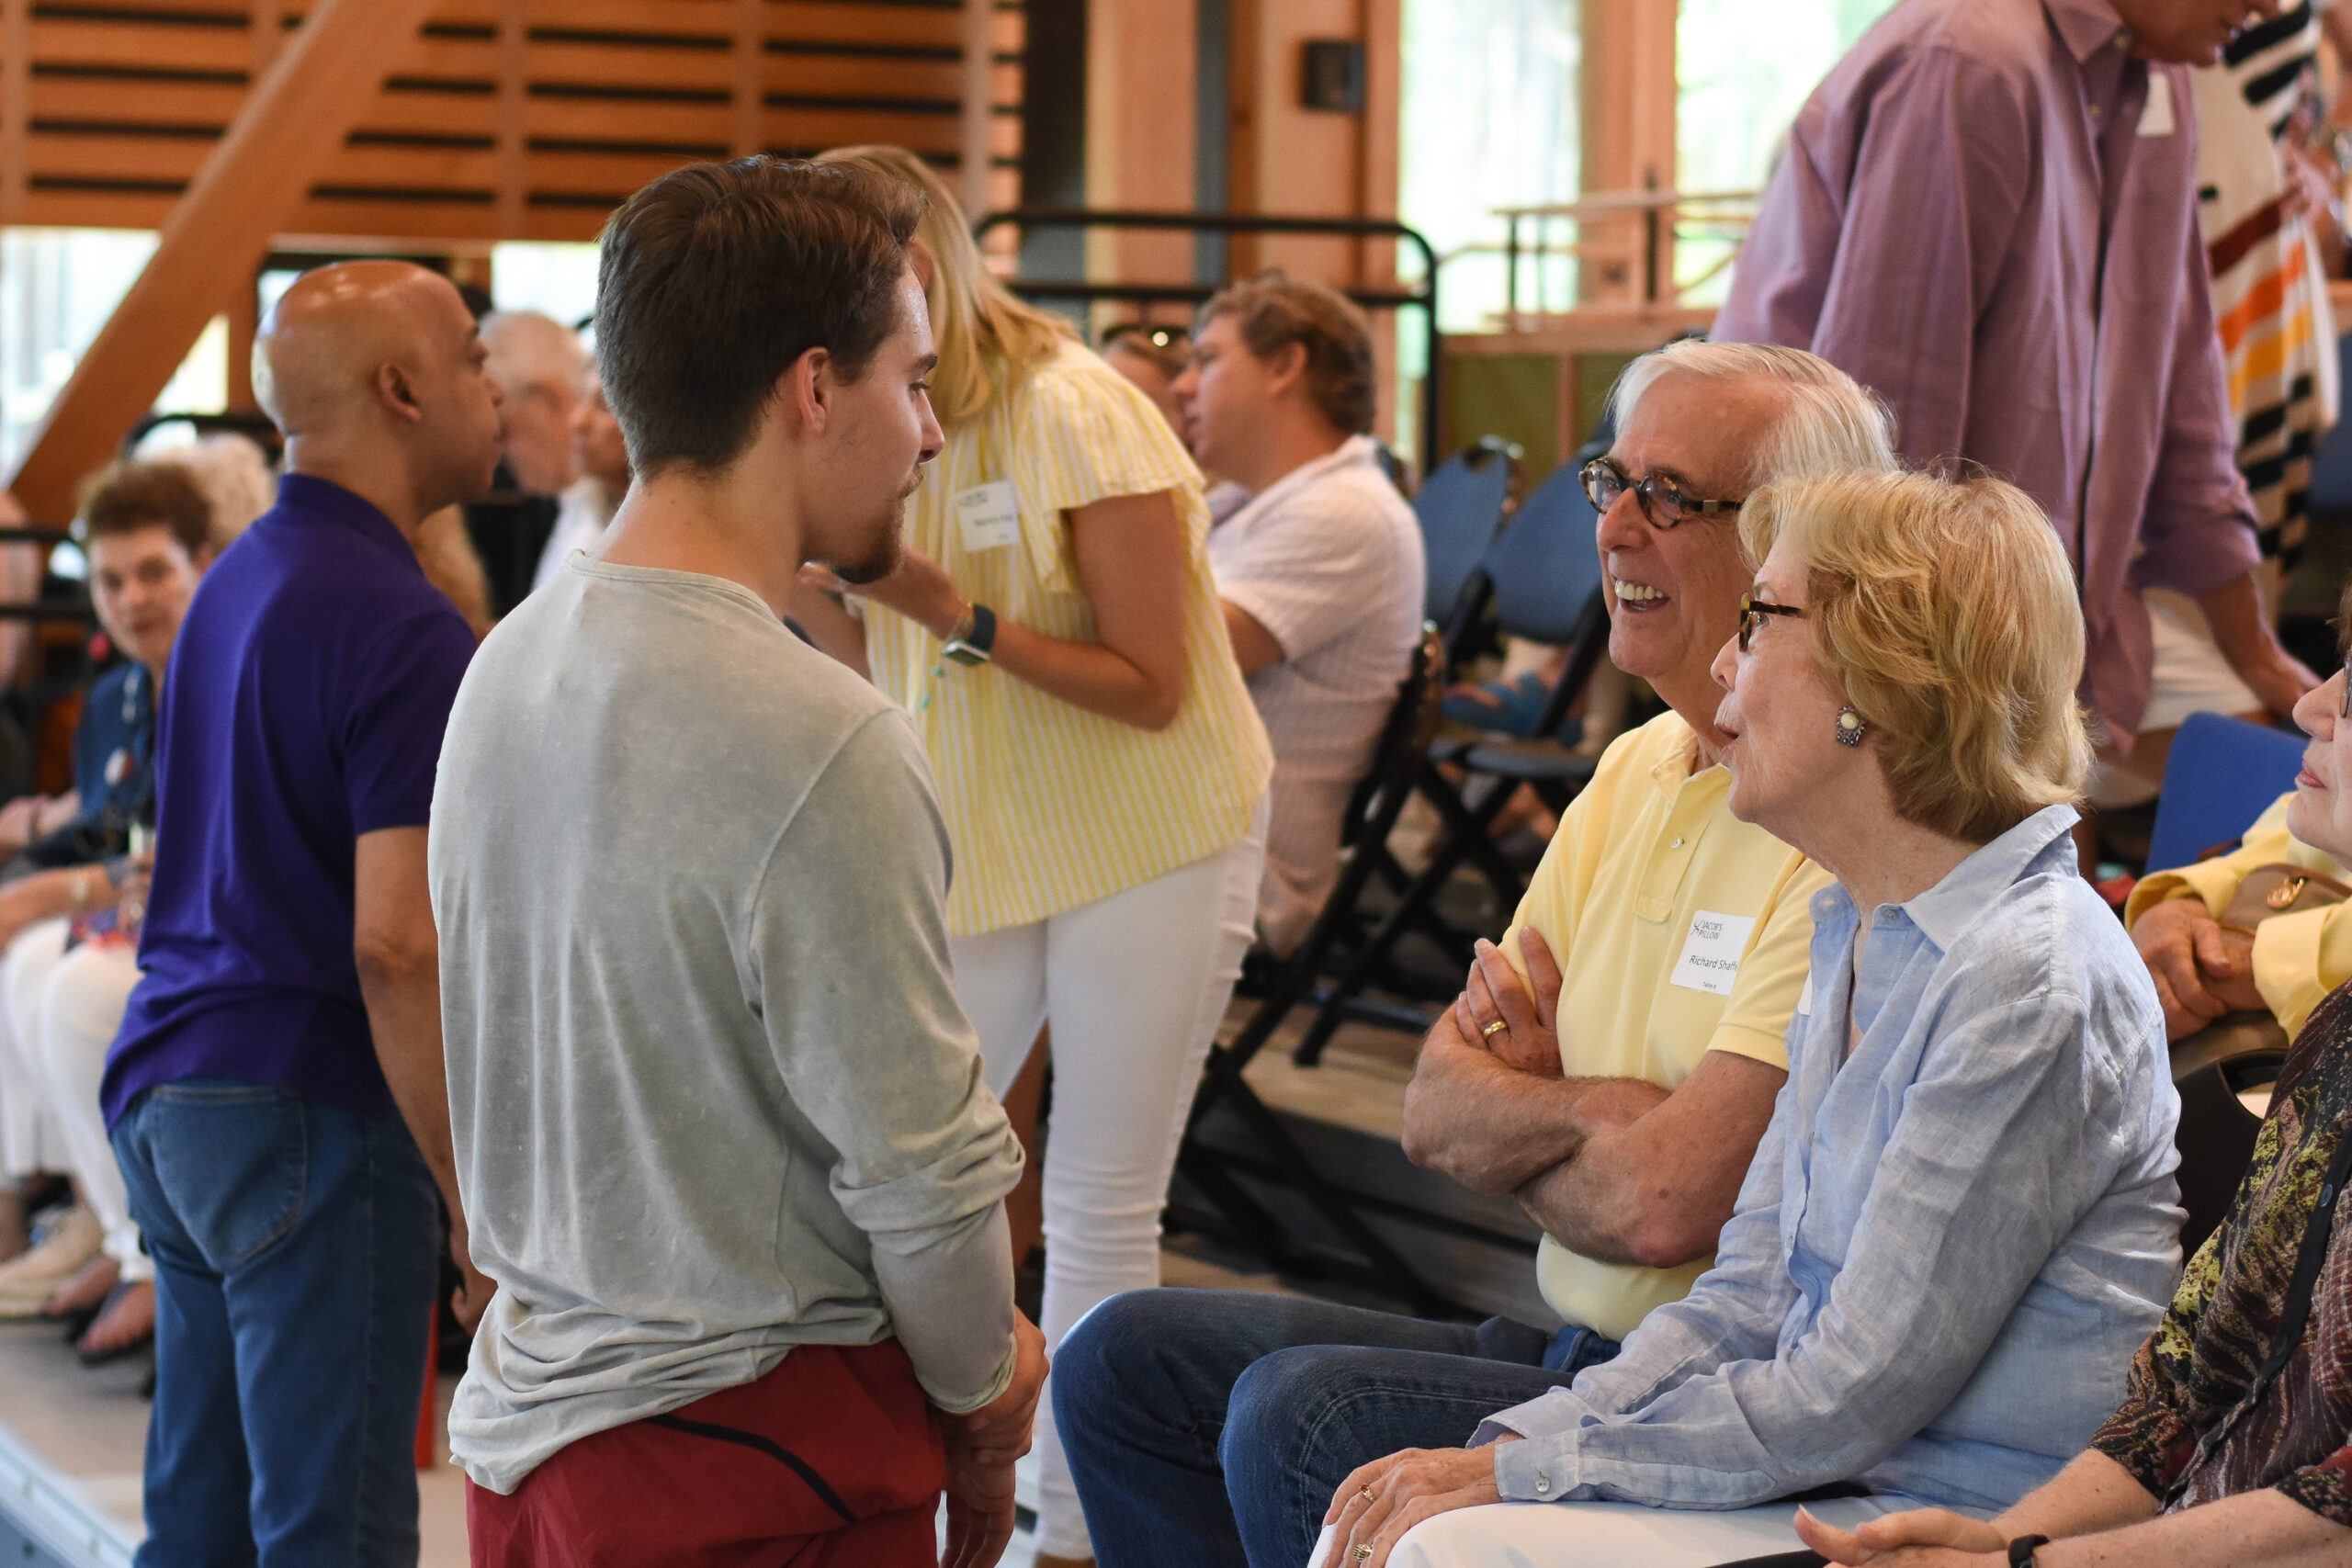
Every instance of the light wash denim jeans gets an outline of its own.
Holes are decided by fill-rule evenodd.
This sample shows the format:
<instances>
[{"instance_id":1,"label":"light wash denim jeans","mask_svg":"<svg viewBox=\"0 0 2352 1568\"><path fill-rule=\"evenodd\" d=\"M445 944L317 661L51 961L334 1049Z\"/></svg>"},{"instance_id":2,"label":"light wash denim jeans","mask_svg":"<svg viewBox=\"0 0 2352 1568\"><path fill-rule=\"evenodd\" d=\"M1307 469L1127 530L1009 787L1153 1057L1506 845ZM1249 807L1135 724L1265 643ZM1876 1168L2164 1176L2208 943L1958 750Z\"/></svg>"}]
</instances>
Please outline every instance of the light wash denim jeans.
<instances>
[{"instance_id":1,"label":"light wash denim jeans","mask_svg":"<svg viewBox=\"0 0 2352 1568\"><path fill-rule=\"evenodd\" d=\"M1310 1300L1254 1293L1163 1288L1118 1295L1098 1306L1063 1340L1051 1383L1055 1412L1101 1568L1303 1568L1337 1486L1357 1467L1402 1449L1463 1447L1483 1417L1569 1382L1579 1369L1614 1356L1618 1346L1589 1330L1570 1326L1554 1336L1503 1317L1476 1325L1431 1322Z\"/></svg>"},{"instance_id":2,"label":"light wash denim jeans","mask_svg":"<svg viewBox=\"0 0 2352 1568\"><path fill-rule=\"evenodd\" d=\"M436 1188L398 1114L361 1116L271 1088L202 1078L160 1087L137 1099L110 1134L132 1207L156 1265L158 1381L145 1457L144 1506L149 1535L136 1557L140 1568L414 1565L419 1549L413 1447L441 1249Z\"/></svg>"}]
</instances>

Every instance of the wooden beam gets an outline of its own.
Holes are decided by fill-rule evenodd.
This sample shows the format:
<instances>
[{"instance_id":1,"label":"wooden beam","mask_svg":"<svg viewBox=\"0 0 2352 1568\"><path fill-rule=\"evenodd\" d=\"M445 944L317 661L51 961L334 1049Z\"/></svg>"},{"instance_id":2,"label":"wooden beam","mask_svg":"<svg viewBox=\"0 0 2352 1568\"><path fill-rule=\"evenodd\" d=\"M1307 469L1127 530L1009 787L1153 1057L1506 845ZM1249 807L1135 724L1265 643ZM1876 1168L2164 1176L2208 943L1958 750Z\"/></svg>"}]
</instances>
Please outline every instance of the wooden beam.
<instances>
[{"instance_id":1,"label":"wooden beam","mask_svg":"<svg viewBox=\"0 0 2352 1568\"><path fill-rule=\"evenodd\" d=\"M996 0L964 0L960 97L959 198L967 214L976 220L989 209L989 175L992 160L991 138L995 93L993 60L995 51L994 17Z\"/></svg>"},{"instance_id":2,"label":"wooden beam","mask_svg":"<svg viewBox=\"0 0 2352 1568\"><path fill-rule=\"evenodd\" d=\"M284 28L281 22L281 9L278 0L251 0L247 25L251 81L258 82L266 74L284 41Z\"/></svg>"},{"instance_id":3,"label":"wooden beam","mask_svg":"<svg viewBox=\"0 0 2352 1568\"><path fill-rule=\"evenodd\" d=\"M0 224L24 222L29 182L28 111L30 94L31 0L0 0Z\"/></svg>"},{"instance_id":4,"label":"wooden beam","mask_svg":"<svg viewBox=\"0 0 2352 1568\"><path fill-rule=\"evenodd\" d=\"M764 74L765 32L764 0L735 0L733 41L734 78L730 95L732 153L740 157L764 151Z\"/></svg>"},{"instance_id":5,"label":"wooden beam","mask_svg":"<svg viewBox=\"0 0 2352 1568\"><path fill-rule=\"evenodd\" d=\"M232 294L225 306L228 327L226 409L232 413L257 414L261 412L253 384L252 357L259 320L258 278L257 274Z\"/></svg>"},{"instance_id":6,"label":"wooden beam","mask_svg":"<svg viewBox=\"0 0 2352 1568\"><path fill-rule=\"evenodd\" d=\"M170 215L152 257L68 381L9 487L35 517L53 524L69 516L79 479L107 458L129 427L148 409L209 320L251 284L270 243L375 99L385 77L406 62L427 9L427 0L318 0Z\"/></svg>"},{"instance_id":7,"label":"wooden beam","mask_svg":"<svg viewBox=\"0 0 2352 1568\"><path fill-rule=\"evenodd\" d=\"M1163 0L1143 6L1124 0L1091 0L1088 20L1086 191L1088 205L1108 209L1185 210L1195 205L1198 17L1194 0ZM1187 284L1193 278L1194 243L1190 233L1144 231L1095 231L1088 237L1088 276L1127 282ZM1160 309L1157 317L1182 322L1190 312L1181 305Z\"/></svg>"},{"instance_id":8,"label":"wooden beam","mask_svg":"<svg viewBox=\"0 0 2352 1568\"><path fill-rule=\"evenodd\" d=\"M1676 0L1585 0L1581 60L1581 182L1587 193L1675 189L1677 133ZM1637 260L1578 267L1580 301L1630 303L1639 300L1645 284ZM1581 238L1591 244L1620 243L1633 258L1642 256L1643 220L1631 217L1615 222L1586 225ZM1664 278L1672 277L1671 229L1663 237L1659 263Z\"/></svg>"},{"instance_id":9,"label":"wooden beam","mask_svg":"<svg viewBox=\"0 0 2352 1568\"><path fill-rule=\"evenodd\" d=\"M497 229L503 233L520 233L526 203L530 52L529 28L529 0L503 0L498 29L496 93L498 116L494 147L495 164L493 189Z\"/></svg>"}]
</instances>

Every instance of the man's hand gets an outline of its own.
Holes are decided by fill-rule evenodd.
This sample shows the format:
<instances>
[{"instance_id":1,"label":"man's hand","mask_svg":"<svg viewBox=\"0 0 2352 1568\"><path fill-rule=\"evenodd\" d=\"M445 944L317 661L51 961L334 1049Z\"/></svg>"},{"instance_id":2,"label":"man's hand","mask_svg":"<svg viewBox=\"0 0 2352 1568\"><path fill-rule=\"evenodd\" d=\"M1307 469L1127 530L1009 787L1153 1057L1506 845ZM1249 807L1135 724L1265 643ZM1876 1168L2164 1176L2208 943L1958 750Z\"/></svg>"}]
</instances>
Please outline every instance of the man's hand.
<instances>
[{"instance_id":1,"label":"man's hand","mask_svg":"<svg viewBox=\"0 0 2352 1568\"><path fill-rule=\"evenodd\" d=\"M2133 943L2147 964L2164 1010L2168 1038L2177 1041L2199 1030L2231 1010L2267 1010L2267 1005L2254 983L2251 937L2224 929L2214 920L2201 898L2191 896L2165 900L2145 910L2132 930Z\"/></svg>"},{"instance_id":2,"label":"man's hand","mask_svg":"<svg viewBox=\"0 0 2352 1568\"><path fill-rule=\"evenodd\" d=\"M2228 1010L2207 987L2205 968L2227 965L2230 961L2222 942L2222 931L2200 898L2192 896L2167 899L2146 909L2131 930L2132 940L2149 969L2164 1010L2168 1038L2176 1041L2201 1029Z\"/></svg>"},{"instance_id":3,"label":"man's hand","mask_svg":"<svg viewBox=\"0 0 2352 1568\"><path fill-rule=\"evenodd\" d=\"M1494 1447L1462 1450L1407 1450L1359 1468L1340 1485L1323 1523L1332 1530L1332 1545L1324 1561L1325 1568L1385 1568L1391 1551L1401 1538L1422 1520L1442 1512L1501 1502L1495 1476Z\"/></svg>"},{"instance_id":4,"label":"man's hand","mask_svg":"<svg viewBox=\"0 0 2352 1568\"><path fill-rule=\"evenodd\" d=\"M2281 648L2266 612L2255 571L2250 568L2245 574L2199 597L2198 601L2215 643L2232 668L2270 711L2284 720L2302 695L2320 683L2319 678Z\"/></svg>"},{"instance_id":5,"label":"man's hand","mask_svg":"<svg viewBox=\"0 0 2352 1568\"><path fill-rule=\"evenodd\" d=\"M1013 1465L1031 1445L1036 1406L1048 1367L1043 1334L1017 1310L1014 1315L1016 1359L1012 1382L994 1402L967 1415L941 1416L946 1453L947 1536L942 1568L993 1568L1010 1540L1014 1526Z\"/></svg>"},{"instance_id":6,"label":"man's hand","mask_svg":"<svg viewBox=\"0 0 2352 1568\"><path fill-rule=\"evenodd\" d=\"M449 1240L449 1251L461 1274L460 1281L451 1299L451 1307L458 1323L469 1337L473 1335L497 1288L496 1283L477 1269L470 1256L469 1233L461 1215L453 1214Z\"/></svg>"},{"instance_id":7,"label":"man's hand","mask_svg":"<svg viewBox=\"0 0 2352 1568\"><path fill-rule=\"evenodd\" d=\"M1481 938L1476 944L1474 964L1456 1008L1464 1039L1482 1047L1506 1065L1537 1076L1557 1078L1565 1076L1555 1025L1563 976L1543 937L1531 926L1521 931L1521 947L1533 997L1498 947ZM1505 1027L1488 1033L1488 1027L1499 1020Z\"/></svg>"},{"instance_id":8,"label":"man's hand","mask_svg":"<svg viewBox=\"0 0 2352 1568\"><path fill-rule=\"evenodd\" d=\"M2293 709L2302 696L2321 683L2320 678L2301 661L2273 643L2266 656L2258 657L2234 668L2237 674L2272 713L2283 718L2291 716Z\"/></svg>"},{"instance_id":9,"label":"man's hand","mask_svg":"<svg viewBox=\"0 0 2352 1568\"><path fill-rule=\"evenodd\" d=\"M1993 1525L1942 1509L1917 1510L1883 1516L1848 1531L1820 1521L1800 1506L1795 1517L1795 1531L1807 1547L1835 1563L1849 1565L1871 1564L1881 1568L1978 1568L1979 1563L2006 1563L2006 1540Z\"/></svg>"}]
</instances>

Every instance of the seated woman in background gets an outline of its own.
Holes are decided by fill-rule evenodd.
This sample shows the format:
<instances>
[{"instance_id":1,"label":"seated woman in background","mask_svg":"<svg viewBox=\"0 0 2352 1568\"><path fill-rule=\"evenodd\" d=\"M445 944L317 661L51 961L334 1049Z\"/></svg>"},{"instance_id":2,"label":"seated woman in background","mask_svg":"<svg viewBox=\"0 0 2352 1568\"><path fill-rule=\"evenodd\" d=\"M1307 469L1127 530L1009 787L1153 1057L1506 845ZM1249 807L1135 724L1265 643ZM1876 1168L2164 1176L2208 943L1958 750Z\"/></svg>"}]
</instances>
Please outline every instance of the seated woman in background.
<instances>
[{"instance_id":1,"label":"seated woman in background","mask_svg":"<svg viewBox=\"0 0 2352 1568\"><path fill-rule=\"evenodd\" d=\"M2309 1015L2280 1073L2250 1169L2223 1224L2192 1259L2164 1321L2132 1361L2127 1396L2081 1454L2050 1483L1988 1523L1934 1509L1892 1516L1851 1532L1801 1520L1805 1540L1836 1562L1904 1568L2030 1561L2041 1568L2258 1562L2277 1568L2352 1562L2352 1239L2333 1220L2352 1158L2352 989L2337 987ZM2352 686L2342 670L2299 703L2294 718L2313 739L2281 826L2301 845L2352 863ZM2352 588L2338 616L2352 647ZM2038 1537L2051 1544L2009 1549Z\"/></svg>"},{"instance_id":2,"label":"seated woman in background","mask_svg":"<svg viewBox=\"0 0 2352 1568\"><path fill-rule=\"evenodd\" d=\"M103 632L124 660L90 686L74 736L75 814L68 827L40 841L49 866L0 886L0 1145L10 1175L70 1170L80 1201L29 1250L0 1266L0 1317L44 1314L88 1324L78 1343L87 1359L100 1360L143 1344L153 1331L152 1263L143 1253L99 1114L97 1089L105 1057L137 975L134 952L118 933L72 930L74 919L116 908L119 886L132 872L130 827L152 818L157 701L166 663L200 576L213 557L214 513L188 468L161 461L120 463L96 476L85 492L78 531L88 561L91 599Z\"/></svg>"},{"instance_id":3,"label":"seated woman in background","mask_svg":"<svg viewBox=\"0 0 2352 1568\"><path fill-rule=\"evenodd\" d=\"M2175 1119L2161 1016L2146 971L2111 915L2078 874L2069 829L2090 753L2075 699L2085 642L2067 560L2043 516L2021 492L1996 479L1852 476L1764 489L1743 506L1742 536L1762 561L1736 637L1716 659L1732 809L1822 863L1838 883L1815 896L1811 976L1787 1035L1791 1071L1711 1269L1682 1301L1653 1311L1612 1360L1480 1424L1466 1450L1404 1451L1357 1471L1329 1511L1329 1562L1349 1568L1523 1561L1668 1568L1793 1549L1794 1495L1847 1483L1826 1513L1851 1524L1920 1501L1989 1515L2051 1478L2121 1394L2132 1348L2159 1320L2178 1266ZM1461 1007L1468 1027L1533 1025L1534 1003L1508 980L1488 990L1477 970ZM1560 1507L1479 1507L1509 1498Z\"/></svg>"}]
</instances>

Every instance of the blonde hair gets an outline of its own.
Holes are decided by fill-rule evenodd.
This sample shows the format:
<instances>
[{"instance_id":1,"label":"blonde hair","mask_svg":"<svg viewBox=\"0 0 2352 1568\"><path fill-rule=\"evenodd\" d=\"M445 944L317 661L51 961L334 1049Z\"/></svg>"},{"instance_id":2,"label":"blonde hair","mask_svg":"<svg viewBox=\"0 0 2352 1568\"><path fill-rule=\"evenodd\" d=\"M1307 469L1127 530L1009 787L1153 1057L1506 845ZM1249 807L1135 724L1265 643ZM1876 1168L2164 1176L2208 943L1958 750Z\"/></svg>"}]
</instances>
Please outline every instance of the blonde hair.
<instances>
[{"instance_id":1,"label":"blonde hair","mask_svg":"<svg viewBox=\"0 0 2352 1568\"><path fill-rule=\"evenodd\" d=\"M1610 408L1614 430L1624 430L1643 395L1663 376L1672 370L1713 379L1759 378L1778 383L1786 396L1786 411L1770 439L1757 451L1747 480L1752 485L1859 471L1893 472L1898 466L1892 446L1892 413L1878 397L1828 361L1806 352L1777 344L1679 340L1633 360L1621 375L1611 395Z\"/></svg>"},{"instance_id":2,"label":"blonde hair","mask_svg":"<svg viewBox=\"0 0 2352 1568\"><path fill-rule=\"evenodd\" d=\"M1852 474L1770 485L1753 494L1741 512L1742 540L1759 560L1779 542L1807 570L1805 620L1822 664L1864 722L1899 815L1909 821L1970 843L1985 843L2044 807L2075 801L2092 758L2076 693L2084 669L2085 634L2069 563L2046 516L2024 492L1998 479L1924 474Z\"/></svg>"},{"instance_id":3,"label":"blonde hair","mask_svg":"<svg viewBox=\"0 0 2352 1568\"><path fill-rule=\"evenodd\" d=\"M906 148L872 144L838 148L820 154L817 163L854 164L920 188L928 200L914 238L929 254L932 265L926 297L939 362L931 378L930 400L943 426L953 427L973 419L1077 337L1073 328L1057 316L1019 299L988 270L954 192L930 165Z\"/></svg>"}]
</instances>

